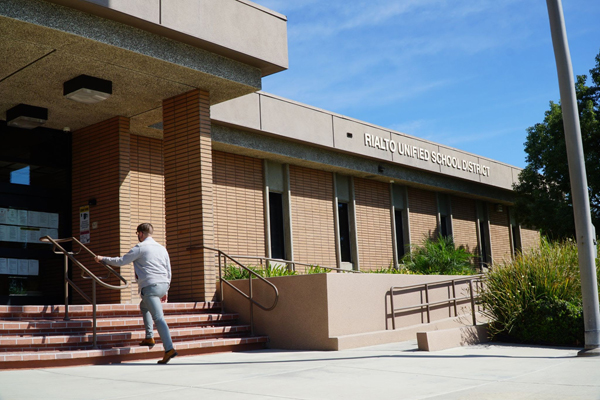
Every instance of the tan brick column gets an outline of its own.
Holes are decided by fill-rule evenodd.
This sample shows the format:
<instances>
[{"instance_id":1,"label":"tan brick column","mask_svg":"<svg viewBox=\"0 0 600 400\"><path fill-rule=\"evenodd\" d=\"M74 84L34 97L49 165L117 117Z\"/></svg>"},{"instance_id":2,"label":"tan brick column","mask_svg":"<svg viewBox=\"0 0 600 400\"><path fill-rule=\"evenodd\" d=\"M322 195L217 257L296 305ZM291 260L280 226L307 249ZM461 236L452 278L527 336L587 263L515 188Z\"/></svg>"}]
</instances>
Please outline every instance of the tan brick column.
<instances>
[{"instance_id":1,"label":"tan brick column","mask_svg":"<svg viewBox=\"0 0 600 400\"><path fill-rule=\"evenodd\" d=\"M171 301L213 301L216 289L214 261L214 254L203 249L187 250L191 246L214 246L213 222L212 148L211 143L209 93L197 89L163 101L164 162L165 188L166 240L172 264L173 275L169 297Z\"/></svg>"},{"instance_id":2,"label":"tan brick column","mask_svg":"<svg viewBox=\"0 0 600 400\"><path fill-rule=\"evenodd\" d=\"M127 252L132 245L134 237L130 227L130 146L129 118L115 117L73 132L72 156L72 235L79 239L79 207L88 205L89 199L96 199L97 204L90 207L90 222L97 224L97 228L91 230L91 238L88 246L95 254L107 256L118 256ZM98 285L98 303L128 303L132 301L132 290L116 291L103 288ZM95 273L105 275L105 270L93 261L91 257L82 252L77 258ZM91 297L91 285L89 280L82 280L80 269L73 269L73 279ZM133 265L128 265L121 268L114 268L128 280L133 279ZM74 302L85 302L74 290ZM109 283L118 284L118 279L110 278Z\"/></svg>"}]
</instances>

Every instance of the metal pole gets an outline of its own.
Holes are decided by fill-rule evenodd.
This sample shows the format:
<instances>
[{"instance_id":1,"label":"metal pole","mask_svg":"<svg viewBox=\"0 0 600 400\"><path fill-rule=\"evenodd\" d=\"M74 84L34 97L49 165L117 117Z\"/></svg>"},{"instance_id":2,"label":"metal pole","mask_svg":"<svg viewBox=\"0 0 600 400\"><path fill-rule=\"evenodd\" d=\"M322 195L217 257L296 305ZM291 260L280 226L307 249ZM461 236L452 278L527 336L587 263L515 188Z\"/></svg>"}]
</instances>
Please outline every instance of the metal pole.
<instances>
[{"instance_id":1,"label":"metal pole","mask_svg":"<svg viewBox=\"0 0 600 400\"><path fill-rule=\"evenodd\" d=\"M63 320L68 321L70 320L69 315L69 289L68 268L68 257L65 253L64 258L64 289L65 311L65 315L63 319Z\"/></svg>"},{"instance_id":2,"label":"metal pole","mask_svg":"<svg viewBox=\"0 0 600 400\"><path fill-rule=\"evenodd\" d=\"M96 282L93 278L92 283L92 292L93 306L92 304L93 310L93 349L98 349L97 340L97 323L96 302Z\"/></svg>"},{"instance_id":3,"label":"metal pole","mask_svg":"<svg viewBox=\"0 0 600 400\"><path fill-rule=\"evenodd\" d=\"M476 326L477 324L476 314L475 305L474 293L473 282L472 280L469 280L470 298L472 310L472 316L473 326Z\"/></svg>"},{"instance_id":4,"label":"metal pole","mask_svg":"<svg viewBox=\"0 0 600 400\"><path fill-rule=\"evenodd\" d=\"M574 80L563 14L561 0L547 0L550 25L558 75L563 119L574 213L582 293L585 334L585 349L578 354L600 356L600 316L595 262L593 229L590 210L588 189L576 96L574 85Z\"/></svg>"}]
</instances>

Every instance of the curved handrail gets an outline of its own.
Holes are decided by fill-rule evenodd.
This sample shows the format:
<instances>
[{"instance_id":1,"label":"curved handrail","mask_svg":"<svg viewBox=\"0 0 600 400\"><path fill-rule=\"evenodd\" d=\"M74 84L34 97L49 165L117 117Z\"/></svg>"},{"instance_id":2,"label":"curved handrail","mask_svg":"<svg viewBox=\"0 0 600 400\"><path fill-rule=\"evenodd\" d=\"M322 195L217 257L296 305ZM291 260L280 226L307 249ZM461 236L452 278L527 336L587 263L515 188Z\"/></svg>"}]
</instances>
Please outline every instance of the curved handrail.
<instances>
[{"instance_id":1,"label":"curved handrail","mask_svg":"<svg viewBox=\"0 0 600 400\"><path fill-rule=\"evenodd\" d=\"M223 278L221 274L221 265L219 262L219 275L220 281L225 283L236 291L252 303L260 308L265 311L269 311L273 310L276 306L278 302L279 298L279 293L277 287L266 279L250 269L245 266L233 258L222 251L218 249L213 248L206 246L201 246L205 249L216 252L221 256L221 255L225 258L230 260L240 267L249 272L249 278L250 284L249 289L252 293L251 283L252 275L253 275L271 287L275 293L275 299L272 305L269 307L264 306L252 298L251 294L249 295L243 292L239 289Z\"/></svg>"},{"instance_id":2,"label":"curved handrail","mask_svg":"<svg viewBox=\"0 0 600 400\"><path fill-rule=\"evenodd\" d=\"M63 254L66 256L76 265L82 270L82 277L88 279L92 279L104 287L115 290L122 290L128 288L130 284L127 280L108 265L102 264L108 271L117 277L121 281L126 284L123 286L117 286L106 283L101 279L106 279L110 277L110 275L99 278L73 256L73 254L79 254L83 249L93 257L97 257L94 253L77 239L73 237L60 239L54 239L48 236L40 237L40 241L52 243L55 254ZM73 242L79 245L79 251L75 252L70 252L64 249L59 243L65 243L68 242ZM85 277L83 273L89 274Z\"/></svg>"},{"instance_id":3,"label":"curved handrail","mask_svg":"<svg viewBox=\"0 0 600 400\"><path fill-rule=\"evenodd\" d=\"M93 348L97 350L97 318L96 283L106 288L116 290L122 290L129 287L131 284L111 267L102 263L109 273L106 277L98 277L74 257L75 254L79 254L83 249L94 258L97 257L93 252L74 237L59 239L54 239L49 236L40 237L40 242L50 243L54 245L52 251L56 254L63 254L64 258L64 279L65 313L64 320L69 320L69 286L76 290L87 302L92 304L93 320L92 329L93 327ZM92 280L92 296L91 298L78 286L68 276L69 269L68 260L81 269L81 278ZM63 248L59 243L68 243L73 242L80 246L77 252L70 252ZM110 278L110 273L116 276L120 281L126 284L117 286L106 283L102 280Z\"/></svg>"}]
</instances>

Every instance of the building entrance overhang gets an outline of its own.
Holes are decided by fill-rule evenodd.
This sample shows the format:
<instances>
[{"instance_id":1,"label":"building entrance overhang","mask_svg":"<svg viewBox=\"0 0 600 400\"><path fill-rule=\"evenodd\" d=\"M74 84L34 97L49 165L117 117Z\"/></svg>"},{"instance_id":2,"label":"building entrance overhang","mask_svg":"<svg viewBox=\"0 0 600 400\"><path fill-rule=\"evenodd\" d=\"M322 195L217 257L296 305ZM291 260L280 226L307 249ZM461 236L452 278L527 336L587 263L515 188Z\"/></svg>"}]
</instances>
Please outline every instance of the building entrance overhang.
<instances>
[{"instance_id":1,"label":"building entrance overhang","mask_svg":"<svg viewBox=\"0 0 600 400\"><path fill-rule=\"evenodd\" d=\"M21 103L49 109L45 128L76 130L118 116L131 118L131 133L153 137L162 137L162 131L150 127L162 121L162 100L195 89L200 89L210 93L210 103L215 104L259 90L263 73L261 68L213 53L204 49L122 23L45 1L15 1L2 4L0 13L0 119L6 119L6 111ZM113 92L109 99L95 104L82 104L63 97L63 83L80 75L88 75L113 82Z\"/></svg>"}]
</instances>

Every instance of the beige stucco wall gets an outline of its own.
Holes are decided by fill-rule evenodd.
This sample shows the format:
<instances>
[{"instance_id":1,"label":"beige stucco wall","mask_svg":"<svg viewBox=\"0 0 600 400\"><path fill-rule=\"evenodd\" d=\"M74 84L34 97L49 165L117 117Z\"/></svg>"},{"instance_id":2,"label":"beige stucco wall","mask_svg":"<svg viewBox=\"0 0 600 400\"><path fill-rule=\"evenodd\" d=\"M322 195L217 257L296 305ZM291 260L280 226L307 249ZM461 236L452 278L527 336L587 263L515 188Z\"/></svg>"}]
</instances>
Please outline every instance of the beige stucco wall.
<instances>
[{"instance_id":1,"label":"beige stucco wall","mask_svg":"<svg viewBox=\"0 0 600 400\"><path fill-rule=\"evenodd\" d=\"M268 278L278 288L280 295L279 302L274 310L266 312L254 307L255 327L256 334L268 334L272 348L327 350L337 350L337 338L352 335L392 330L390 299L390 287L439 281L454 278L450 276L398 275L376 274L344 274L330 273L322 274ZM240 313L242 321L249 323L249 307L248 302L225 285L225 306L226 310ZM427 314L419 309L396 314L396 325L398 329L427 322ZM274 297L271 289L263 283L253 280L253 292L257 300L267 306L272 304ZM413 305L424 300L424 291L414 290L395 297L396 308L406 305ZM454 308L443 305L434 308L431 312L432 321L443 320L454 316ZM430 302L448 298L448 286L430 289ZM459 315L470 314L469 302L463 302L458 308ZM234 281L235 286L247 292L247 281ZM464 285L457 285L457 295L466 294Z\"/></svg>"},{"instance_id":2,"label":"beige stucco wall","mask_svg":"<svg viewBox=\"0 0 600 400\"><path fill-rule=\"evenodd\" d=\"M512 190L512 184L518 180L518 168L405 134L380 127L304 104L263 92L257 92L215 105L211 107L211 119L222 123L235 125L243 128L258 129L263 132L328 148L410 167L476 182L503 189ZM366 145L365 134L387 140L393 140L399 146L403 144L425 151L432 157L434 152L460 161L460 168L450 167L420 156L416 157L412 153L408 156L395 151L384 150L380 147ZM463 162L489 168L489 174L479 174L463 170Z\"/></svg>"}]
</instances>

